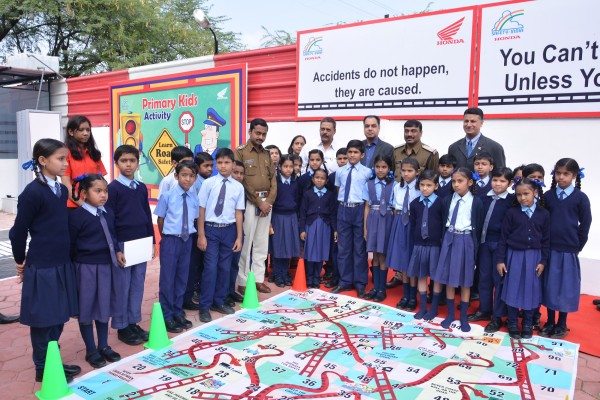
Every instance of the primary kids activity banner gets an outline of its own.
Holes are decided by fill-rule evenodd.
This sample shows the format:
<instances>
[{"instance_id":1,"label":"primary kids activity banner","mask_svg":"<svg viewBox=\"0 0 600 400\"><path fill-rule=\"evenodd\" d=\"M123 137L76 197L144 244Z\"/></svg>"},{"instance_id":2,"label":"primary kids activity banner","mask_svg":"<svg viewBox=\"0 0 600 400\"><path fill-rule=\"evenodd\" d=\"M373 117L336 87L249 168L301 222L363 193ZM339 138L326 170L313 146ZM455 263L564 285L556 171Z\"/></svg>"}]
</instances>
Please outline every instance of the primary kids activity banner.
<instances>
[{"instance_id":1,"label":"primary kids activity banner","mask_svg":"<svg viewBox=\"0 0 600 400\"><path fill-rule=\"evenodd\" d=\"M199 327L175 338L172 346L158 351L147 350L79 378L70 385L75 394L70 398L93 399L149 399L153 398L223 400L368 399L462 400L477 399L515 400L572 399L577 366L578 344L535 336L527 340L513 340L505 333L484 333L482 326L472 325L472 332L462 333L454 322L448 330L439 326L440 318L429 322L414 319L414 315L381 304L315 290L303 293L285 292L261 303L260 309L239 311Z\"/></svg>"},{"instance_id":2,"label":"primary kids activity banner","mask_svg":"<svg viewBox=\"0 0 600 400\"><path fill-rule=\"evenodd\" d=\"M148 185L151 199L156 199L158 185L161 179L172 171L171 158L171 148L180 145L185 145L195 153L207 152L214 157L217 149L223 147L234 148L243 142L246 118L246 64L225 67L132 81L111 87L111 138L112 150L122 144L131 144L141 151L140 167L136 178ZM116 175L113 168L112 177Z\"/></svg>"}]
</instances>

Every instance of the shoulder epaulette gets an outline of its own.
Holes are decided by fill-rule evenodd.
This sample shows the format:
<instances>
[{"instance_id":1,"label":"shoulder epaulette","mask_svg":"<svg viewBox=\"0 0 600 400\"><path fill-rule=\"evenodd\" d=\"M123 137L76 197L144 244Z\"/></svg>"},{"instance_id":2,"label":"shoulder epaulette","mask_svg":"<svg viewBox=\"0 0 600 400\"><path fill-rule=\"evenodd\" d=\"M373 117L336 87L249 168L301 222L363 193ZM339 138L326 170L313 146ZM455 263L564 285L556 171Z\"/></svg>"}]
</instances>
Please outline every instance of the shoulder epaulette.
<instances>
[{"instance_id":1,"label":"shoulder epaulette","mask_svg":"<svg viewBox=\"0 0 600 400\"><path fill-rule=\"evenodd\" d=\"M436 152L437 154L437 149L434 148L428 145L424 144L422 144L422 148L435 154Z\"/></svg>"}]
</instances>

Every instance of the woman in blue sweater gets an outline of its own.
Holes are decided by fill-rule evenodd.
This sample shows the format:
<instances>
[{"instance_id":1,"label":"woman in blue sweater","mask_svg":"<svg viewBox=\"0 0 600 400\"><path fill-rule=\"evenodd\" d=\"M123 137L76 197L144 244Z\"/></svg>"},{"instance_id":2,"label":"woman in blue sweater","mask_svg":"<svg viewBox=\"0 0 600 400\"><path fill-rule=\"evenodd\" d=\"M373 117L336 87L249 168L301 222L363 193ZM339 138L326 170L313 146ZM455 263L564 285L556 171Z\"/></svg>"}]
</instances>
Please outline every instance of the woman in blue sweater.
<instances>
[{"instance_id":1,"label":"woman in blue sweater","mask_svg":"<svg viewBox=\"0 0 600 400\"><path fill-rule=\"evenodd\" d=\"M37 179L27 185L18 198L17 214L14 224L9 233L14 258L17 265L17 274L23 283L21 298L20 323L29 326L37 381L42 382L47 348L50 341L58 341L62 332L64 324L69 318L78 314L75 274L69 255L70 242L69 237L67 202L68 189L56 179L66 172L68 150L62 142L52 139L41 139L33 146L33 159L22 166L26 169L32 168ZM67 382L81 371L80 367L73 365L64 365ZM31 238L27 252L26 247L28 234Z\"/></svg>"}]
</instances>

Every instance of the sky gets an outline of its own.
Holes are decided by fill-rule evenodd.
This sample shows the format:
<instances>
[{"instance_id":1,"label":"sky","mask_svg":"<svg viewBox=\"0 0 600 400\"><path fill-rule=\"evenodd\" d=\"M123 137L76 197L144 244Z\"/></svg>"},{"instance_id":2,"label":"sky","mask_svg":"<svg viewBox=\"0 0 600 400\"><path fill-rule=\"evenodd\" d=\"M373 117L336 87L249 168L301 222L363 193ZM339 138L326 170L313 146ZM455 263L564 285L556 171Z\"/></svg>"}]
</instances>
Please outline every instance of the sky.
<instances>
[{"instance_id":1,"label":"sky","mask_svg":"<svg viewBox=\"0 0 600 400\"><path fill-rule=\"evenodd\" d=\"M271 33L282 29L295 35L296 31L359 21L363 21L383 18L388 13L390 17L418 13L426 10L433 11L477 4L485 4L499 2L497 0L350 0L211 0L207 4L212 6L208 14L209 19L211 15L230 17L230 20L223 24L223 29L240 33L240 39L247 49L253 49L261 47L262 39L265 33L261 26L266 27Z\"/></svg>"}]
</instances>

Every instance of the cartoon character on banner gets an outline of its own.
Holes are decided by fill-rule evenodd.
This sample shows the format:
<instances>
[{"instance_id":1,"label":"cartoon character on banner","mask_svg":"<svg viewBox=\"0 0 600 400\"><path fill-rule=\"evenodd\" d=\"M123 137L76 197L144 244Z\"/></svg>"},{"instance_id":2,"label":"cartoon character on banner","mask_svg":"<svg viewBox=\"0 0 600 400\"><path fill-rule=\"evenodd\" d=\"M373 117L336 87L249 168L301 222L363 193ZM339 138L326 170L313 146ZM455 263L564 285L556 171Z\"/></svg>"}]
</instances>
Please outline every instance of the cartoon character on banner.
<instances>
[{"instance_id":1,"label":"cartoon character on banner","mask_svg":"<svg viewBox=\"0 0 600 400\"><path fill-rule=\"evenodd\" d=\"M200 132L202 137L201 139L201 143L195 146L194 151L194 156L202 152L207 152L213 159L213 176L217 173L215 158L216 154L219 150L218 145L219 131L222 126L226 125L226 120L219 115L216 110L212 108L207 108L207 118L204 122L204 129Z\"/></svg>"}]
</instances>

